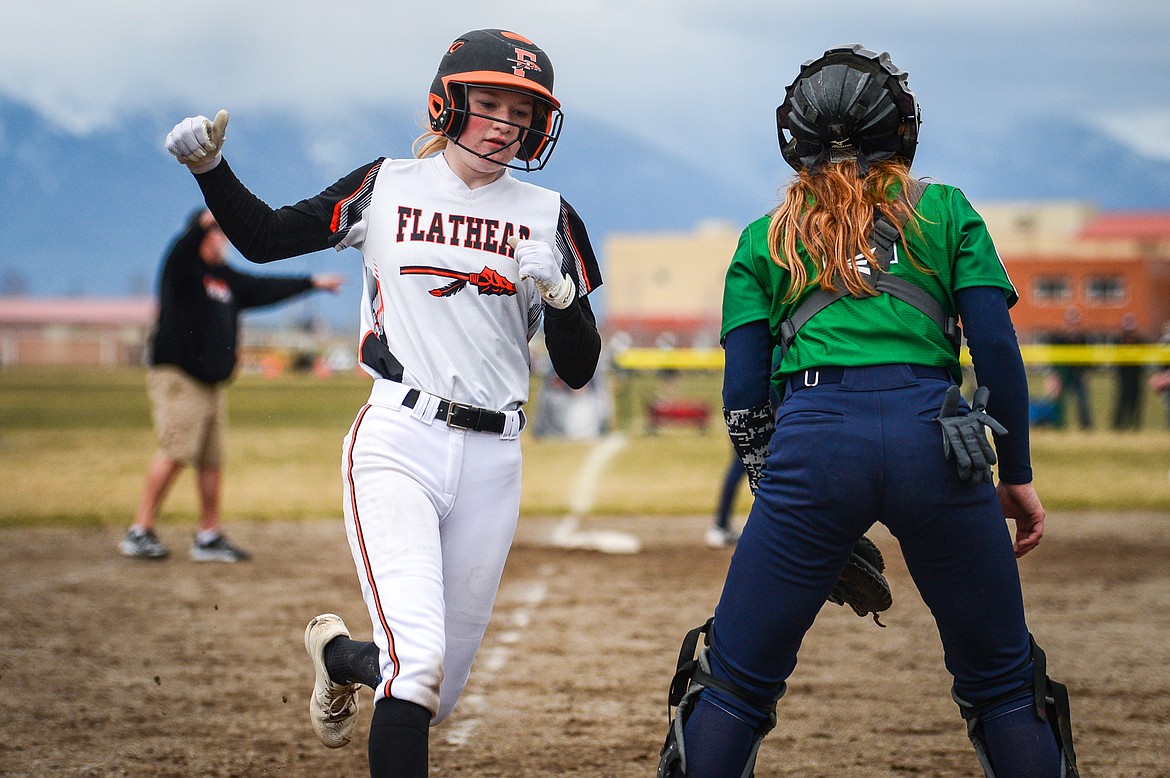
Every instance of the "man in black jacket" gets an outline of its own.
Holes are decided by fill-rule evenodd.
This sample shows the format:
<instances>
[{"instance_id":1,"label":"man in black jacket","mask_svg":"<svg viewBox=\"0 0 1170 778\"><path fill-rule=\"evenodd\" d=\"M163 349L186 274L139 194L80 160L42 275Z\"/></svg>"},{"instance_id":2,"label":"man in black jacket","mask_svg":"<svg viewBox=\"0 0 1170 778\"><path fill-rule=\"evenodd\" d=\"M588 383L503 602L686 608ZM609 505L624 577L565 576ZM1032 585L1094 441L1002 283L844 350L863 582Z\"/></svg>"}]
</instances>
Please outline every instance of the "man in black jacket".
<instances>
[{"instance_id":1,"label":"man in black jacket","mask_svg":"<svg viewBox=\"0 0 1170 778\"><path fill-rule=\"evenodd\" d=\"M183 233L175 241L164 260L159 286L158 320L153 335L148 383L158 447L147 470L146 480L133 524L119 545L121 555L158 560L170 554L154 532L159 508L183 466L190 464L197 469L197 488L200 504L200 527L190 550L192 560L234 562L247 560L250 555L229 542L221 530L220 501L223 456L224 400L222 391L236 367L239 311L272 304L317 288L337 292L343 279L338 275L290 276L250 276L226 265L227 240L209 210L194 213Z\"/></svg>"}]
</instances>

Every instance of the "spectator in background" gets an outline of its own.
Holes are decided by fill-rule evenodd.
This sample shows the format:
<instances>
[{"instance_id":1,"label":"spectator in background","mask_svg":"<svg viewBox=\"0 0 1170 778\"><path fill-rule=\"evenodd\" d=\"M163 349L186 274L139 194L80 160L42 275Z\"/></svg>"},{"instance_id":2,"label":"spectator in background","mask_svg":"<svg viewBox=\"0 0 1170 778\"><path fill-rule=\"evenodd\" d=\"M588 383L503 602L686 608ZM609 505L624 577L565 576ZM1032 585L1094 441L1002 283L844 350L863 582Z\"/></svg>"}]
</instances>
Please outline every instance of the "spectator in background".
<instances>
[{"instance_id":1,"label":"spectator in background","mask_svg":"<svg viewBox=\"0 0 1170 778\"><path fill-rule=\"evenodd\" d=\"M1161 395L1166 406L1167 414L1166 421L1167 427L1170 427L1170 365L1163 364L1148 378L1148 387L1155 393ZM1163 331L1158 341L1163 346L1170 345L1170 321L1163 325Z\"/></svg>"},{"instance_id":2,"label":"spectator in background","mask_svg":"<svg viewBox=\"0 0 1170 778\"><path fill-rule=\"evenodd\" d=\"M1121 363L1116 370L1116 393L1113 426L1114 430L1137 430L1141 428L1142 404L1142 386L1145 369L1143 364L1129 364ZM1117 341L1119 345L1130 345L1143 343L1144 339L1138 330L1138 322L1135 314L1127 313L1121 318L1121 330Z\"/></svg>"},{"instance_id":3,"label":"spectator in background","mask_svg":"<svg viewBox=\"0 0 1170 778\"><path fill-rule=\"evenodd\" d=\"M540 384L531 431L536 438L552 438L561 437L573 440L585 440L597 438L607 433L610 429L612 410L603 362L599 366L593 380L580 389L573 389L557 375L547 354L535 359L533 371L539 378Z\"/></svg>"},{"instance_id":4,"label":"spectator in background","mask_svg":"<svg viewBox=\"0 0 1170 778\"><path fill-rule=\"evenodd\" d=\"M1046 367L1042 369L1040 385L1043 393L1030 397L1029 412L1030 424L1035 427L1064 427L1063 409L1060 401L1061 389L1061 383L1059 377L1052 368Z\"/></svg>"},{"instance_id":5,"label":"spectator in background","mask_svg":"<svg viewBox=\"0 0 1170 778\"><path fill-rule=\"evenodd\" d=\"M717 505L714 524L706 530L705 539L707 545L713 548L736 546L740 532L731 528L730 521L737 494L746 475L745 469L739 457L734 452L723 478Z\"/></svg>"},{"instance_id":6,"label":"spectator in background","mask_svg":"<svg viewBox=\"0 0 1170 778\"><path fill-rule=\"evenodd\" d=\"M735 450L723 478L717 505L714 525L707 530L705 537L707 545L713 548L736 546L741 532L731 529L730 521L737 494L746 476L746 469ZM769 398L773 415L782 402L774 388L769 386ZM777 349L773 355L773 372L779 368L781 354Z\"/></svg>"},{"instance_id":7,"label":"spectator in background","mask_svg":"<svg viewBox=\"0 0 1170 778\"><path fill-rule=\"evenodd\" d=\"M1077 420L1082 430L1092 429L1092 416L1086 379L1089 368L1087 364L1061 363L1056 366L1056 371L1061 383L1062 418L1068 423L1071 419L1070 401L1075 408ZM1076 309L1071 307L1066 313L1062 330L1052 337L1053 345L1085 345L1089 341L1083 329L1081 313Z\"/></svg>"},{"instance_id":8,"label":"spectator in background","mask_svg":"<svg viewBox=\"0 0 1170 778\"><path fill-rule=\"evenodd\" d=\"M338 291L343 277L336 275L294 276L251 276L227 266L227 240L209 210L194 212L182 234L173 242L163 263L159 284L158 319L152 335L148 388L158 447L150 463L134 521L118 548L123 556L160 560L170 553L154 532L159 508L185 464L195 467L200 509L200 526L190 550L192 560L229 562L246 561L251 555L230 543L222 532L220 511L225 405L222 390L234 371L237 359L238 316L241 310L272 304L314 289Z\"/></svg>"}]
</instances>

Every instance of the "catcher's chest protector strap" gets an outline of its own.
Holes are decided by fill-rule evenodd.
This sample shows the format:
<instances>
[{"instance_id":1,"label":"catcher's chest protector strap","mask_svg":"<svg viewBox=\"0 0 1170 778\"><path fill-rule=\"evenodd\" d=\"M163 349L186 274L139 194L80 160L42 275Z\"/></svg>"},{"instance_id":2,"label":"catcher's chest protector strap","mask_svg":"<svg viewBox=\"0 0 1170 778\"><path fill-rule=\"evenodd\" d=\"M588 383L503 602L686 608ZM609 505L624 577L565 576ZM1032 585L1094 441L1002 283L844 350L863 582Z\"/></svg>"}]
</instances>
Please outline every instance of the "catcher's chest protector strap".
<instances>
[{"instance_id":1,"label":"catcher's chest protector strap","mask_svg":"<svg viewBox=\"0 0 1170 778\"><path fill-rule=\"evenodd\" d=\"M935 322L948 338L957 354L961 343L961 333L956 316L947 313L934 297L920 287L887 271L894 257L894 247L899 236L898 228L893 225L883 216L875 214L871 236L871 244L881 271L875 271L874 287L877 292L888 294L916 308ZM800 329L814 316L826 307L849 294L844 288L833 292L819 287L807 296L788 319L780 324L781 337L779 346L781 359L791 345ZM913 181L913 185L905 194L911 209L915 208L925 188Z\"/></svg>"}]
</instances>

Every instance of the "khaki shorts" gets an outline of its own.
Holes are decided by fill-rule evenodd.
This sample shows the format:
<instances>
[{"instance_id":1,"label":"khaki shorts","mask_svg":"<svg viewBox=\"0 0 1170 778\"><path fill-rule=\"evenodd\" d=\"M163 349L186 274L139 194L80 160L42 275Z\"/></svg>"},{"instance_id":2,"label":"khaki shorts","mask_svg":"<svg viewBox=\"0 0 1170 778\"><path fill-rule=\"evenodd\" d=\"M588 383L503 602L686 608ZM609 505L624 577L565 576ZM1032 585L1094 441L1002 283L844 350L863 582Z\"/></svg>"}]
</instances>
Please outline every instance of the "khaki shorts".
<instances>
[{"instance_id":1,"label":"khaki shorts","mask_svg":"<svg viewBox=\"0 0 1170 778\"><path fill-rule=\"evenodd\" d=\"M220 387L206 385L192 378L179 368L168 366L150 368L148 375L148 390L159 451L171 459L200 468L222 468L223 456L223 434L226 412L225 398Z\"/></svg>"}]
</instances>

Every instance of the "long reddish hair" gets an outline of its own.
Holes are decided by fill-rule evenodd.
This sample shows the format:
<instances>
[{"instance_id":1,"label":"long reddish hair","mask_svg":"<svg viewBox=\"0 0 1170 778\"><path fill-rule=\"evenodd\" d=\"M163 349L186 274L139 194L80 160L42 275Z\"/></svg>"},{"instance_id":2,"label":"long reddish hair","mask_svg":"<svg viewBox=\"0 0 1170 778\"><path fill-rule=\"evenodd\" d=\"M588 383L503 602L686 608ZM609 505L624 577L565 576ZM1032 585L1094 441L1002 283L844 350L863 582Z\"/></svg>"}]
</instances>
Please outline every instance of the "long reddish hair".
<instances>
[{"instance_id":1,"label":"long reddish hair","mask_svg":"<svg viewBox=\"0 0 1170 778\"><path fill-rule=\"evenodd\" d=\"M870 241L875 208L898 228L900 237L904 237L904 225L913 224L912 228L920 233L921 227L911 218L916 213L905 198L893 195L921 185L912 179L908 165L895 159L873 163L864 176L859 176L856 161L845 161L818 166L814 172L802 168L787 189L784 201L774 214L769 227L768 242L772 261L789 273L791 281L784 302L797 300L808 285L815 282L828 291L836 291L839 283L853 296L870 296L876 293L873 286L859 270L855 258L863 255L874 272L880 272ZM817 268L811 278L797 251L798 243L804 248ZM908 257L915 266L925 270L913 257Z\"/></svg>"}]
</instances>

